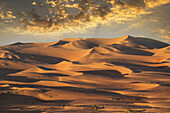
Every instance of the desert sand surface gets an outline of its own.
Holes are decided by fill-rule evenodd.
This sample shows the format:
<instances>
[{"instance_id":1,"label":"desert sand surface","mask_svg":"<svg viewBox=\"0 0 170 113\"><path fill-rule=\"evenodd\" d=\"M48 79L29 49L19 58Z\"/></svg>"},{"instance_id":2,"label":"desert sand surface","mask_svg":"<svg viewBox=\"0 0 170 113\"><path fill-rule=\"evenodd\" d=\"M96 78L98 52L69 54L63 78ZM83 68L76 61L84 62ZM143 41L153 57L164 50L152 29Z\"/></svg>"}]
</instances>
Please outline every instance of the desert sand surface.
<instances>
[{"instance_id":1,"label":"desert sand surface","mask_svg":"<svg viewBox=\"0 0 170 113\"><path fill-rule=\"evenodd\" d=\"M20 42L5 46L0 46L0 113L170 113L170 45L166 43L152 39L147 38L133 37L128 35L123 37L111 38L69 38L63 39L57 42L45 43L20 43Z\"/></svg>"}]
</instances>

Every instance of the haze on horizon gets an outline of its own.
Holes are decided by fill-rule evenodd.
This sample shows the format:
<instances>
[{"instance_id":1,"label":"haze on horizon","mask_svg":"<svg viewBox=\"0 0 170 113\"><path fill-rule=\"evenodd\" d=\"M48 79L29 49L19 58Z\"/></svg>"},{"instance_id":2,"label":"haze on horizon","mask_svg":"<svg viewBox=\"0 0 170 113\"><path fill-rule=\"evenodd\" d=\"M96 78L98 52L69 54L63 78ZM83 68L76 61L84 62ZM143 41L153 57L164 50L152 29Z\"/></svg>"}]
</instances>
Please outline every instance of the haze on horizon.
<instances>
[{"instance_id":1,"label":"haze on horizon","mask_svg":"<svg viewBox=\"0 0 170 113\"><path fill-rule=\"evenodd\" d=\"M111 38L125 35L129 35L143 37L151 38L164 41L170 43L170 18L169 14L170 8L170 0L99 0L101 1L95 0L0 0L0 45L4 45L17 42L47 42L56 41L60 39L68 37L79 38L90 38L94 37L101 38Z\"/></svg>"}]
</instances>

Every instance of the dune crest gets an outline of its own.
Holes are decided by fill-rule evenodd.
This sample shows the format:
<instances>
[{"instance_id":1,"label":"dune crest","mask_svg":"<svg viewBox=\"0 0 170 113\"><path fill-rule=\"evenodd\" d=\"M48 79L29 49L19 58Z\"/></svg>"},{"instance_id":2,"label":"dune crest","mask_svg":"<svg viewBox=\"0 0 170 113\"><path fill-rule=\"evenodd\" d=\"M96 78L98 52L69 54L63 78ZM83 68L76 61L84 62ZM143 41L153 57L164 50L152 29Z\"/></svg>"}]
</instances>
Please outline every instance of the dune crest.
<instances>
[{"instance_id":1,"label":"dune crest","mask_svg":"<svg viewBox=\"0 0 170 113\"><path fill-rule=\"evenodd\" d=\"M77 113L88 112L102 112L106 113L123 112L149 112L158 113L170 111L170 86L169 88L170 80L170 45L166 43L152 39L146 38L134 37L127 35L126 36L113 38L67 38L59 41L48 43L22 43L20 42L5 46L0 46L0 112L4 113L13 112L36 112L40 113L63 112Z\"/></svg>"}]
</instances>

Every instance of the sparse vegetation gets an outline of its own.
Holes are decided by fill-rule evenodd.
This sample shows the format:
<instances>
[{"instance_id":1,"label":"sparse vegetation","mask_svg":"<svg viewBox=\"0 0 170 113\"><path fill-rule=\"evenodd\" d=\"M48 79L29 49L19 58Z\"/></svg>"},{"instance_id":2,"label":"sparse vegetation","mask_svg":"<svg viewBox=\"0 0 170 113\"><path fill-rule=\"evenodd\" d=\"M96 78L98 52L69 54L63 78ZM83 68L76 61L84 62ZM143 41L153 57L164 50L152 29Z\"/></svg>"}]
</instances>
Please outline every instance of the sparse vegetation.
<instances>
[{"instance_id":1,"label":"sparse vegetation","mask_svg":"<svg viewBox=\"0 0 170 113\"><path fill-rule=\"evenodd\" d=\"M101 111L90 111L88 112L82 112L85 113L101 113Z\"/></svg>"},{"instance_id":2,"label":"sparse vegetation","mask_svg":"<svg viewBox=\"0 0 170 113\"><path fill-rule=\"evenodd\" d=\"M94 105L93 108L95 110L97 110L99 107L96 105Z\"/></svg>"},{"instance_id":3,"label":"sparse vegetation","mask_svg":"<svg viewBox=\"0 0 170 113\"><path fill-rule=\"evenodd\" d=\"M122 99L118 97L116 98L112 98L112 100L117 101L122 100Z\"/></svg>"},{"instance_id":4,"label":"sparse vegetation","mask_svg":"<svg viewBox=\"0 0 170 113\"><path fill-rule=\"evenodd\" d=\"M136 110L128 109L128 113L145 113L143 112L147 110Z\"/></svg>"}]
</instances>

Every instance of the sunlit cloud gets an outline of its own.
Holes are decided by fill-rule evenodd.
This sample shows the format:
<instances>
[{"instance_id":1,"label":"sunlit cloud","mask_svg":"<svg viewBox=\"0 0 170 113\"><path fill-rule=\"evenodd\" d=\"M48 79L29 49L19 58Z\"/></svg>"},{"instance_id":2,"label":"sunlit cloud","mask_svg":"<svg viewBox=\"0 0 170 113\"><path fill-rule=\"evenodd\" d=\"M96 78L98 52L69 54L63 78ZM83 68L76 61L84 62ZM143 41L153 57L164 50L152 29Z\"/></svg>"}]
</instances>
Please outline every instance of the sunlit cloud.
<instances>
[{"instance_id":1,"label":"sunlit cloud","mask_svg":"<svg viewBox=\"0 0 170 113\"><path fill-rule=\"evenodd\" d=\"M166 36L161 36L166 39L170 39L170 35L164 35Z\"/></svg>"},{"instance_id":2,"label":"sunlit cloud","mask_svg":"<svg viewBox=\"0 0 170 113\"><path fill-rule=\"evenodd\" d=\"M60 35L64 33L75 32L84 32L87 30L86 29L95 27L99 24L108 24L112 22L116 22L122 24L128 21L134 20L136 18L143 14L147 14L152 13L147 10L147 9L156 7L157 6L161 6L159 5L170 3L170 0L99 0L101 1L95 0L34 0L29 6L33 8L29 11L27 11L15 12L15 10L11 11L12 10L4 11L3 8L0 8L0 16L1 22L14 22L19 24L14 26L10 28L15 30L12 31L24 34L29 34L29 33L33 34L38 34L40 35L45 33L48 34L54 33L58 35Z\"/></svg>"},{"instance_id":3,"label":"sunlit cloud","mask_svg":"<svg viewBox=\"0 0 170 113\"><path fill-rule=\"evenodd\" d=\"M154 32L158 33L159 36L164 39L168 41L170 41L170 26L168 26L164 27L165 28L155 30Z\"/></svg>"},{"instance_id":4,"label":"sunlit cloud","mask_svg":"<svg viewBox=\"0 0 170 113\"><path fill-rule=\"evenodd\" d=\"M14 19L17 17L15 16L14 16L12 11L3 11L1 7L0 8L0 20L4 22L11 22L13 18Z\"/></svg>"}]
</instances>

